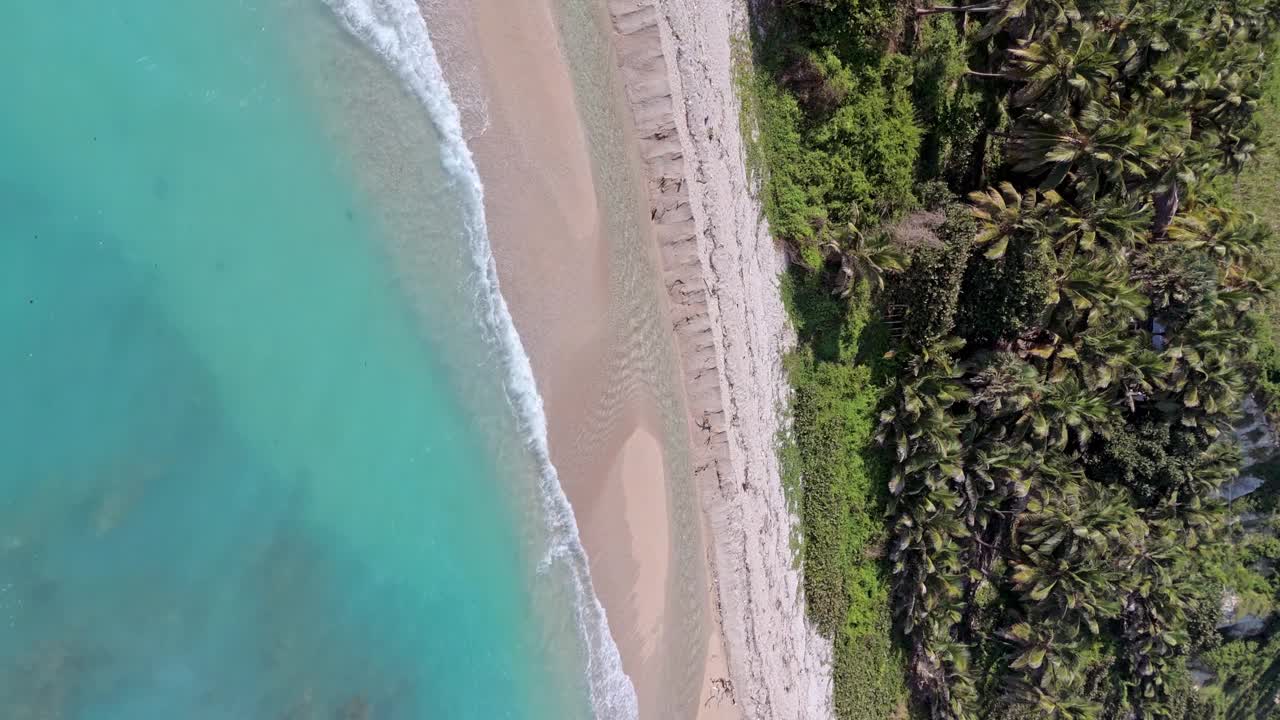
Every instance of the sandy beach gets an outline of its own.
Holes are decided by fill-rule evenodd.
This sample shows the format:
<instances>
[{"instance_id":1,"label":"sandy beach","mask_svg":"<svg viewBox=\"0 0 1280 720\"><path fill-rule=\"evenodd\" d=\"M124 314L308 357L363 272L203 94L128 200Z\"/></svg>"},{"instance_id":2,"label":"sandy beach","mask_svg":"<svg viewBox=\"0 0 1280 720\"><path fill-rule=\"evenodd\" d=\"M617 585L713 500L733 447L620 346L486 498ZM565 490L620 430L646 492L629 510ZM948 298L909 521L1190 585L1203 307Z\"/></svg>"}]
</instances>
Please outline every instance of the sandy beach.
<instances>
[{"instance_id":1,"label":"sandy beach","mask_svg":"<svg viewBox=\"0 0 1280 720\"><path fill-rule=\"evenodd\" d=\"M654 392L647 343L666 342L672 358L670 391L682 392L663 303L652 230L641 214L648 204L635 156L634 180L627 188L637 217L625 219L639 230L650 268L625 268L610 245L612 235L593 175L592 159L560 38L552 0L512 3L501 0L470 0L423 7L433 27L448 26L439 36L471 42L440 41L440 50L455 88L466 85L484 94L466 101L467 88L454 89L470 112L470 143L486 185L486 212L503 288L533 364L549 419L553 459L571 501L590 561L594 586L605 608L626 669L637 689L642 719L692 713L698 689L689 682L688 658L704 664L707 646L719 647L706 593L701 595L704 637L690 640L677 634L685 623L671 621L673 531L667 482L667 452L687 453L688 436L683 417L677 418L678 436L673 438ZM636 275L623 282L649 282L656 328L629 337L616 326L631 310L618 300L619 273Z\"/></svg>"},{"instance_id":2,"label":"sandy beach","mask_svg":"<svg viewBox=\"0 0 1280 720\"><path fill-rule=\"evenodd\" d=\"M734 71L733 47L747 36L749 16L746 0L607 0L619 37L619 61L645 164L671 313L684 370L695 473L706 521L714 603L734 698L745 718L832 718L832 646L808 621L792 539L798 520L790 511L782 488L776 445L785 428L784 412L790 394L781 359L795 339L782 305L779 283L787 262L763 219L756 183L748 175Z\"/></svg>"},{"instance_id":3,"label":"sandy beach","mask_svg":"<svg viewBox=\"0 0 1280 720\"><path fill-rule=\"evenodd\" d=\"M602 35L608 38L614 86L635 181L603 188L593 178L592 153L572 75L557 25L558 12L575 0L446 0L421 6L442 44L438 47L468 125L469 140L486 185L486 209L502 285L534 367L551 426L551 452L574 510L591 565L592 578L639 699L641 718L831 718L831 646L808 624L790 539L794 523L781 488L775 448L788 392L780 361L791 340L777 285L786 261L765 226L745 164L732 72L731 43L746 30L746 5L740 0L611 0L597 4ZM637 205L636 227L651 267L629 273L655 285L656 330L634 320L634 306L620 314L616 227L619 194ZM645 359L657 342L675 346L673 407L649 386L658 374ZM678 494L680 476L669 476L676 457L683 457L691 494ZM694 505L694 528L680 528L681 502ZM692 569L672 560L696 549ZM680 606L693 584L694 607Z\"/></svg>"}]
</instances>

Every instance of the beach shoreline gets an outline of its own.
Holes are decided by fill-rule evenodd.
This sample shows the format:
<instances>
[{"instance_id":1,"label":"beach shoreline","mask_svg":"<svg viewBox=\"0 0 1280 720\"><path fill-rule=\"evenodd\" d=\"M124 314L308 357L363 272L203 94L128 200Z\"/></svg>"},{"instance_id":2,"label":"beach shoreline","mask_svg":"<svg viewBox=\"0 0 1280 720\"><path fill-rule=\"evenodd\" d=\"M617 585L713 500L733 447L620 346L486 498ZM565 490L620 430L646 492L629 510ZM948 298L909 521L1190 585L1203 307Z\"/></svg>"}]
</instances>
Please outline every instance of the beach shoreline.
<instances>
[{"instance_id":1,"label":"beach shoreline","mask_svg":"<svg viewBox=\"0 0 1280 720\"><path fill-rule=\"evenodd\" d=\"M682 638L687 619L679 617L681 596L703 597L678 584L688 578L679 566L680 545L678 477L690 440L680 405L680 381L663 299L656 248L644 210L648 203L636 156L619 176L630 180L598 187L589 135L560 34L558 0L539 0L512 5L501 0L446 1L422 4L467 127L469 143L486 186L486 216L502 286L532 364L548 417L552 458L572 506L591 568L592 584L605 609L627 673L636 688L642 719L692 714L698 688L688 681L688 663L702 663L708 638ZM687 515L695 519L693 550L700 543L696 494L688 492ZM665 343L670 380L663 389L661 353L648 346ZM620 85L615 98L595 99L625 117ZM636 308L647 299L653 316L647 326ZM604 40L607 17L598 15L599 28L585 28ZM638 245L642 258L628 257L619 243ZM637 237L620 238L619 223L634 227ZM712 623L695 621L700 636ZM685 461L684 485L692 490Z\"/></svg>"},{"instance_id":2,"label":"beach shoreline","mask_svg":"<svg viewBox=\"0 0 1280 720\"><path fill-rule=\"evenodd\" d=\"M781 359L794 340L781 302L780 281L786 259L768 232L746 166L733 79L732 44L745 33L748 12L742 0L607 0L601 8L602 32L610 34L619 100L636 168L634 187L601 189L592 182L591 150L555 19L560 0L533 0L513 5L499 0L442 0L423 5L460 105L486 189L486 210L503 289L529 352L549 418L552 455L577 518L595 586L640 703L640 718L696 717L700 720L831 717L831 646L807 621L792 539L796 522L783 493L776 451L789 391ZM645 217L637 219L652 258L662 332L647 342L675 343L679 430L664 433L663 411L617 364L627 340L610 334L610 325L628 321L603 310L615 304L604 193L634 193ZM697 519L691 536L681 536L672 514L680 509L669 454L687 452ZM674 583L697 582L697 612L676 607ZM697 573L680 575L674 553L693 547L699 553ZM669 704L683 674L697 703ZM689 628L697 635L685 653L671 649ZM690 624L680 613L705 615L707 622Z\"/></svg>"}]
</instances>

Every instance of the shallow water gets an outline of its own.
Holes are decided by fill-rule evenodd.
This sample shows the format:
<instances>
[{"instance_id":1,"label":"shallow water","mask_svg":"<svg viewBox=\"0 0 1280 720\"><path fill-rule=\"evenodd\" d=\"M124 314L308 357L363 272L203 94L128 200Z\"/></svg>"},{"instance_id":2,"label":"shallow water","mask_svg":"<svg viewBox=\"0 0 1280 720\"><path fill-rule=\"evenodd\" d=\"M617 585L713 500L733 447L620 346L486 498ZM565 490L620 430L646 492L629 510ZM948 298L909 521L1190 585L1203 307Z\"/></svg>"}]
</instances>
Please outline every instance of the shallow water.
<instances>
[{"instance_id":1,"label":"shallow water","mask_svg":"<svg viewBox=\"0 0 1280 720\"><path fill-rule=\"evenodd\" d=\"M418 101L380 60L340 30L323 4L309 0L209 3L73 0L11 8L3 32L0 131L0 691L8 718L576 718L592 714L587 666L602 667L585 633L573 553L564 550L526 421L513 407L508 346L479 318L493 301L475 275L462 188L441 166L440 138Z\"/></svg>"}]
</instances>

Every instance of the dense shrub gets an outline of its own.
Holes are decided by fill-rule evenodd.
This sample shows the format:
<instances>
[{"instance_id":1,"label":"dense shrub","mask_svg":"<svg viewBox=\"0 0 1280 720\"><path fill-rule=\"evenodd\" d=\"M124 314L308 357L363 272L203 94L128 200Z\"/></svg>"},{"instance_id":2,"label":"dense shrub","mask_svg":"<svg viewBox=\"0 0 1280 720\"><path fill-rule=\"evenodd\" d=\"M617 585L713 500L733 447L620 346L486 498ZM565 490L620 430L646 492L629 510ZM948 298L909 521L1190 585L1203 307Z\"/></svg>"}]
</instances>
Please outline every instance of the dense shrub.
<instances>
[{"instance_id":1,"label":"dense shrub","mask_svg":"<svg viewBox=\"0 0 1280 720\"><path fill-rule=\"evenodd\" d=\"M941 177L959 185L970 169L978 140L983 131L983 120L981 110L982 94L970 86L968 78L968 48L956 26L956 19L948 16L935 16L918 23L916 47L914 53L914 76L913 93L918 113L928 119L920 155L920 174L925 177Z\"/></svg>"},{"instance_id":2,"label":"dense shrub","mask_svg":"<svg viewBox=\"0 0 1280 720\"><path fill-rule=\"evenodd\" d=\"M1146 293L1152 299L1152 307L1165 325L1179 325L1189 318L1194 308L1198 307L1210 293L1214 292L1217 284L1217 273L1213 263L1201 255L1187 252L1178 247L1156 246L1137 260L1133 271L1134 279L1142 284Z\"/></svg>"},{"instance_id":3,"label":"dense shrub","mask_svg":"<svg viewBox=\"0 0 1280 720\"><path fill-rule=\"evenodd\" d=\"M779 238L792 244L798 254L804 248L811 247L816 228L825 221L825 197L829 190L828 185L822 178L824 159L820 154L805 146L801 128L804 114L794 96L774 84L766 76L749 80L754 97L753 113L759 130L758 153L763 161L767 175L764 191L763 204L773 232Z\"/></svg>"},{"instance_id":4,"label":"dense shrub","mask_svg":"<svg viewBox=\"0 0 1280 720\"><path fill-rule=\"evenodd\" d=\"M871 386L868 368L836 363L818 362L802 356L791 361L791 376L794 387L793 418L802 464L802 503L804 523L804 566L807 596L811 614L821 631L832 635L843 626L854 596L867 594L859 575L847 571L860 561L861 552L884 530L872 507L876 493L868 466L876 460L864 454L874 429L878 392Z\"/></svg>"},{"instance_id":5,"label":"dense shrub","mask_svg":"<svg viewBox=\"0 0 1280 720\"><path fill-rule=\"evenodd\" d=\"M842 64L836 55L829 50L797 52L780 73L778 80L782 87L789 91L808 117L826 117L842 105L854 89L854 81L852 75Z\"/></svg>"},{"instance_id":6,"label":"dense shrub","mask_svg":"<svg viewBox=\"0 0 1280 720\"><path fill-rule=\"evenodd\" d=\"M1273 422L1280 420L1280 345L1277 344L1276 329L1280 316L1274 318L1257 312L1249 317L1248 330L1255 339L1249 370L1254 383L1258 390L1260 399Z\"/></svg>"},{"instance_id":7,"label":"dense shrub","mask_svg":"<svg viewBox=\"0 0 1280 720\"><path fill-rule=\"evenodd\" d=\"M913 190L922 133L916 121L911 91L912 62L902 55L840 51L842 45L791 45L767 51L760 75L746 83L753 95L749 110L759 134L756 148L766 166L765 209L774 232L792 245L793 256L815 268L816 237L821 227L857 220L860 225L873 225L915 205Z\"/></svg>"},{"instance_id":8,"label":"dense shrub","mask_svg":"<svg viewBox=\"0 0 1280 720\"><path fill-rule=\"evenodd\" d=\"M945 221L938 231L939 244L915 247L909 269L894 280L890 289L891 316L894 321L901 323L903 340L916 347L922 347L951 333L954 326L961 285L973 238L973 221L966 206L955 204L948 208Z\"/></svg>"},{"instance_id":9,"label":"dense shrub","mask_svg":"<svg viewBox=\"0 0 1280 720\"><path fill-rule=\"evenodd\" d=\"M928 211L943 211L956 200L955 194L943 180L933 179L919 183L916 192L921 207Z\"/></svg>"},{"instance_id":10,"label":"dense shrub","mask_svg":"<svg viewBox=\"0 0 1280 720\"><path fill-rule=\"evenodd\" d=\"M1222 643L1222 637L1217 628L1221 620L1222 610L1222 600L1225 589L1220 582L1211 581L1197 588L1198 592L1189 599L1188 615L1188 652L1197 655L1216 650Z\"/></svg>"},{"instance_id":11,"label":"dense shrub","mask_svg":"<svg viewBox=\"0 0 1280 720\"><path fill-rule=\"evenodd\" d=\"M792 419L800 466L802 494L801 513L804 520L803 553L806 591L811 617L827 633L864 631L875 613L869 610L885 593L876 561L866 557L868 548L878 545L884 530L881 519L888 463L872 440L882 388L873 365L853 362L867 351L866 345L882 346L883 340L864 303L849 305L831 296L805 273L787 282L788 303L810 342L788 359L788 373L793 386ZM865 304L869 296L864 284L857 295Z\"/></svg>"},{"instance_id":12,"label":"dense shrub","mask_svg":"<svg viewBox=\"0 0 1280 720\"><path fill-rule=\"evenodd\" d=\"M835 657L833 698L838 718L871 718L887 720L907 720L909 696L905 681L902 652L892 643L893 633L886 594L874 598L868 606L875 614L870 623L856 631L840 632L835 638Z\"/></svg>"},{"instance_id":13,"label":"dense shrub","mask_svg":"<svg viewBox=\"0 0 1280 720\"><path fill-rule=\"evenodd\" d=\"M1180 425L1159 417L1146 417L1108 431L1105 438L1098 439L1085 459L1089 476L1104 482L1128 488L1141 505L1151 505L1179 490L1190 481L1200 466L1200 457L1210 441L1201 430Z\"/></svg>"},{"instance_id":14,"label":"dense shrub","mask_svg":"<svg viewBox=\"0 0 1280 720\"><path fill-rule=\"evenodd\" d=\"M863 216L874 217L891 215L913 205L912 192L921 133L915 122L909 89L911 81L909 60L901 56L888 54L878 66L864 68L847 103L835 111L830 118L814 127L809 135L812 146L823 153L827 161L826 175L832 187L826 202L828 215L837 222L852 219L849 214L855 207Z\"/></svg>"},{"instance_id":15,"label":"dense shrub","mask_svg":"<svg viewBox=\"0 0 1280 720\"><path fill-rule=\"evenodd\" d=\"M788 20L804 24L807 34L807 39L816 44L865 47L882 45L896 31L900 19L899 12L900 4L894 0L794 0L794 8L788 15Z\"/></svg>"},{"instance_id":16,"label":"dense shrub","mask_svg":"<svg viewBox=\"0 0 1280 720\"><path fill-rule=\"evenodd\" d=\"M873 318L869 289L861 283L849 303L834 297L818 281L816 274L797 270L784 277L784 298L802 340L801 348L787 359L787 369L793 389L792 420L795 452L789 454L799 478L805 596L812 621L834 640L836 682L833 699L842 717L890 718L905 706L907 695L901 652L894 646L888 603L888 581L879 551L885 532L883 520L889 460L872 439L886 377L893 372L883 356L888 340L882 323Z\"/></svg>"},{"instance_id":17,"label":"dense shrub","mask_svg":"<svg viewBox=\"0 0 1280 720\"><path fill-rule=\"evenodd\" d=\"M1057 265L1054 255L1047 245L1020 237L1012 241L1007 252L998 259L990 259L983 253L972 253L969 257L961 287L959 306L956 317L956 333L973 345L986 345L996 341L1014 338L1040 320L1052 288Z\"/></svg>"}]
</instances>

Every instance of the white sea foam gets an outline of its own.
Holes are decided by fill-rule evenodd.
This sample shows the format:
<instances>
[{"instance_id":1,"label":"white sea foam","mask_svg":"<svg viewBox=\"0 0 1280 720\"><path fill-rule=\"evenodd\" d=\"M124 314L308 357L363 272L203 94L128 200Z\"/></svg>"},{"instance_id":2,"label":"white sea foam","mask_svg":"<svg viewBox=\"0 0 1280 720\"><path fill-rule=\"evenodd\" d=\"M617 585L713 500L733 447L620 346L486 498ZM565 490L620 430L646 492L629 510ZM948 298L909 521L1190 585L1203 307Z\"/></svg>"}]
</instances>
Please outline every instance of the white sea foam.
<instances>
[{"instance_id":1,"label":"white sea foam","mask_svg":"<svg viewBox=\"0 0 1280 720\"><path fill-rule=\"evenodd\" d=\"M587 646L586 669L594 713L599 720L634 720L638 715L636 691L622 667L620 654L610 634L605 613L591 584L587 560L568 500L561 486L549 453L546 417L531 366L500 289L497 271L488 238L483 199L483 186L462 129L460 113L450 93L423 18L414 0L325 0L349 31L381 55L423 103L442 138L442 162L464 201L466 230L476 277L481 286L480 308L483 322L500 344L507 376L503 385L527 437L527 444L536 457L540 470L540 494L550 527L551 544L545 562L564 562L573 580L578 627Z\"/></svg>"}]
</instances>

